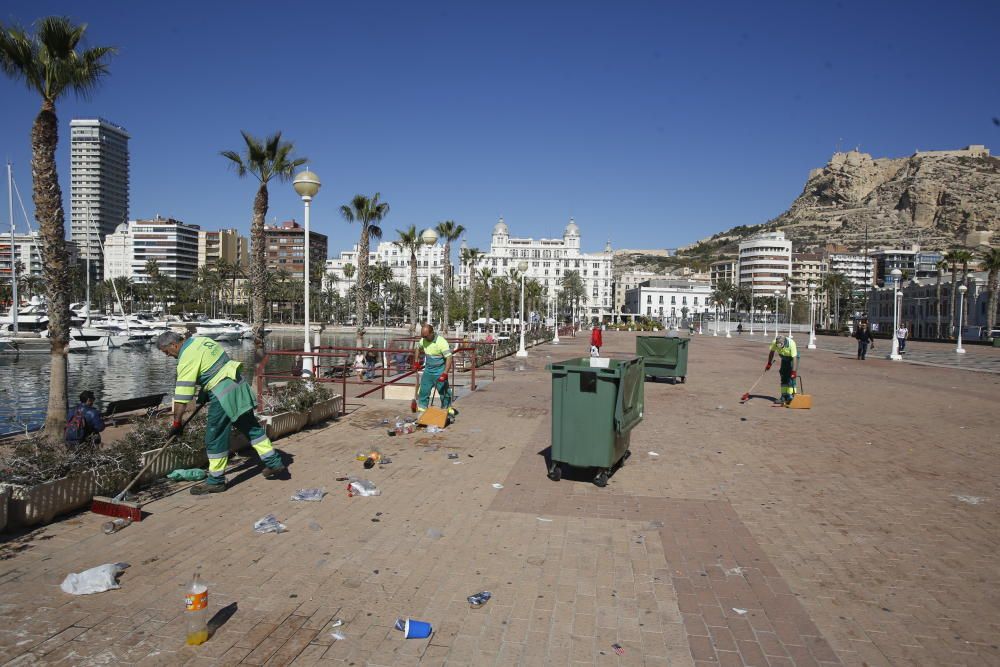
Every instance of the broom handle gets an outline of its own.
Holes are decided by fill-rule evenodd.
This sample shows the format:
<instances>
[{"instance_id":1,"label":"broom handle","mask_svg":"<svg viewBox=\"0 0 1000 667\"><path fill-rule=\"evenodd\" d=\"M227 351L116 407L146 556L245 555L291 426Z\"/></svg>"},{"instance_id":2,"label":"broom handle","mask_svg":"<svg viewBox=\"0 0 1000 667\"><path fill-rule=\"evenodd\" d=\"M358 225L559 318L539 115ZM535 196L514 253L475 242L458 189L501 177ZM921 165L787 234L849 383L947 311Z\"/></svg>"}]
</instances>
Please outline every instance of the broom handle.
<instances>
[{"instance_id":1,"label":"broom handle","mask_svg":"<svg viewBox=\"0 0 1000 667\"><path fill-rule=\"evenodd\" d=\"M747 392L748 394L752 392L763 378L767 371L765 369Z\"/></svg>"},{"instance_id":2,"label":"broom handle","mask_svg":"<svg viewBox=\"0 0 1000 667\"><path fill-rule=\"evenodd\" d=\"M177 434L169 437L165 444L147 463L125 488L121 493L115 496L114 500L118 501L124 498L128 492L148 470L173 443L177 439ZM188 419L183 423L182 428L186 427L203 408L204 404L197 404L196 408Z\"/></svg>"}]
</instances>

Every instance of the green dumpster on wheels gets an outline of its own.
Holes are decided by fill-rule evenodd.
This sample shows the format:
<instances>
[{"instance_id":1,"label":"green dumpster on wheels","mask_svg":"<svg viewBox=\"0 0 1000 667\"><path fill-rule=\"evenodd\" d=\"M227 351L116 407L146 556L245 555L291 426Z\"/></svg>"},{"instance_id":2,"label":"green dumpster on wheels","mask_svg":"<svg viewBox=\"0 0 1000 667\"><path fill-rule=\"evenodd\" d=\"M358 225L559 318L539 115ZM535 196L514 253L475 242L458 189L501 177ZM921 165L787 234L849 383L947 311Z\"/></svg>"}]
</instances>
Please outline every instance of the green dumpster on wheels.
<instances>
[{"instance_id":1,"label":"green dumpster on wheels","mask_svg":"<svg viewBox=\"0 0 1000 667\"><path fill-rule=\"evenodd\" d=\"M609 474L629 456L630 431L642 420L644 401L643 358L617 359L583 357L547 365L552 377L551 450L549 478L557 482L562 476L562 465L595 469L594 483L601 487L606 486Z\"/></svg>"},{"instance_id":2,"label":"green dumpster on wheels","mask_svg":"<svg viewBox=\"0 0 1000 667\"><path fill-rule=\"evenodd\" d=\"M685 337L639 336L636 339L636 354L644 358L645 375L657 378L679 378L682 384L686 379L688 360L688 351L691 339Z\"/></svg>"}]
</instances>

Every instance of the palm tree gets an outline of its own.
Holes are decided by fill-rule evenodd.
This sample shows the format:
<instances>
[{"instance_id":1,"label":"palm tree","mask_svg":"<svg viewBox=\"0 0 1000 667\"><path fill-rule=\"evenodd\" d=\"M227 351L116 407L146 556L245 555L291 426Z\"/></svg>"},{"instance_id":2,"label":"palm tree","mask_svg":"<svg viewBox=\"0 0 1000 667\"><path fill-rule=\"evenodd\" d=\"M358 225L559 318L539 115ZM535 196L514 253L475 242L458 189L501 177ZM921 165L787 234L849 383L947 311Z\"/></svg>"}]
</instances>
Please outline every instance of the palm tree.
<instances>
[{"instance_id":1,"label":"palm tree","mask_svg":"<svg viewBox=\"0 0 1000 667\"><path fill-rule=\"evenodd\" d=\"M578 271L573 270L565 272L560 282L561 289L564 296L568 302L572 303L574 315L578 312L580 301L586 301L586 291L584 283Z\"/></svg>"},{"instance_id":2,"label":"palm tree","mask_svg":"<svg viewBox=\"0 0 1000 667\"><path fill-rule=\"evenodd\" d=\"M948 269L948 261L944 259L937 261L935 267L937 272L936 279L936 338L942 338L942 283L944 271Z\"/></svg>"},{"instance_id":3,"label":"palm tree","mask_svg":"<svg viewBox=\"0 0 1000 667\"><path fill-rule=\"evenodd\" d=\"M446 336L450 322L450 294L453 287L453 270L450 253L451 243L465 233L465 228L451 220L439 222L435 229L439 236L444 242L444 293L442 334Z\"/></svg>"},{"instance_id":4,"label":"palm tree","mask_svg":"<svg viewBox=\"0 0 1000 667\"><path fill-rule=\"evenodd\" d=\"M389 212L389 204L380 201L380 193L376 192L371 198L358 194L347 204L340 207L341 214L347 222L360 222L361 230L358 251L358 290L355 296L355 311L357 319L356 346L361 348L364 342L365 324L365 316L368 300L366 292L367 288L367 272L369 257L370 237L381 239L382 230L378 223L382 221Z\"/></svg>"},{"instance_id":5,"label":"palm tree","mask_svg":"<svg viewBox=\"0 0 1000 667\"><path fill-rule=\"evenodd\" d=\"M491 268L485 267L478 271L478 278L482 286L484 297L484 306L486 313L486 324L488 328L491 312L491 291L494 273Z\"/></svg>"},{"instance_id":6,"label":"palm tree","mask_svg":"<svg viewBox=\"0 0 1000 667\"><path fill-rule=\"evenodd\" d=\"M410 270L409 281L409 333L412 337L415 332L415 328L418 315L417 292L418 286L416 253L421 244L420 236L415 225L411 225L405 230L396 230L399 238L393 243L403 251L409 253L409 266Z\"/></svg>"},{"instance_id":7,"label":"palm tree","mask_svg":"<svg viewBox=\"0 0 1000 667\"><path fill-rule=\"evenodd\" d=\"M850 293L851 289L851 285L849 280L844 274L833 272L829 272L824 276L822 285L827 294L832 295L832 299L828 300L828 306L829 312L833 319L833 329L838 332L841 327L841 314L840 309L842 293Z\"/></svg>"},{"instance_id":8,"label":"palm tree","mask_svg":"<svg viewBox=\"0 0 1000 667\"><path fill-rule=\"evenodd\" d=\"M466 332L470 329L472 321L476 319L474 315L475 285L476 271L475 266L482 254L480 250L476 248L462 248L460 260L466 268L466 271L469 281L467 288Z\"/></svg>"},{"instance_id":9,"label":"palm tree","mask_svg":"<svg viewBox=\"0 0 1000 667\"><path fill-rule=\"evenodd\" d=\"M987 333L991 335L996 323L996 317L998 302L998 283L1000 283L1000 248L991 248L985 251L983 257L982 268L988 272L987 288L989 296L988 299L987 322Z\"/></svg>"},{"instance_id":10,"label":"palm tree","mask_svg":"<svg viewBox=\"0 0 1000 667\"><path fill-rule=\"evenodd\" d=\"M951 293L949 311L949 336L953 337L955 332L955 323L957 296L957 271L958 265L961 261L960 252L962 251L956 249L945 253L944 260L949 263L951 272Z\"/></svg>"},{"instance_id":11,"label":"palm tree","mask_svg":"<svg viewBox=\"0 0 1000 667\"><path fill-rule=\"evenodd\" d=\"M64 434L67 400L67 368L65 352L69 337L69 259L65 242L64 213L55 157L58 145L58 122L55 104L68 90L85 99L108 73L108 60L115 51L114 47L98 47L78 51L87 29L86 24L75 25L63 17L47 17L35 22L35 34L29 34L21 27L0 25L0 68L12 80L24 82L29 90L41 96L41 107L31 129L33 198L36 219L41 233L41 249L50 338L50 386L44 433L50 440L61 442Z\"/></svg>"},{"instance_id":12,"label":"palm tree","mask_svg":"<svg viewBox=\"0 0 1000 667\"><path fill-rule=\"evenodd\" d=\"M968 279L968 264L973 258L972 252L967 250L958 250L956 253L958 262L961 262L962 266L962 283L967 285ZM968 300L963 298L961 303L962 313L962 320L968 324Z\"/></svg>"},{"instance_id":13,"label":"palm tree","mask_svg":"<svg viewBox=\"0 0 1000 667\"><path fill-rule=\"evenodd\" d=\"M255 358L259 362L263 355L265 331L264 314L267 301L267 271L264 224L269 207L269 196L268 185L271 180L286 182L292 178L295 168L306 163L306 157L292 158L294 144L282 140L279 130L262 141L245 131L240 130L246 147L243 153L229 150L220 152L241 179L250 174L257 179L259 184L253 203L251 224L250 285L252 308L254 315L252 323L255 348Z\"/></svg>"}]
</instances>

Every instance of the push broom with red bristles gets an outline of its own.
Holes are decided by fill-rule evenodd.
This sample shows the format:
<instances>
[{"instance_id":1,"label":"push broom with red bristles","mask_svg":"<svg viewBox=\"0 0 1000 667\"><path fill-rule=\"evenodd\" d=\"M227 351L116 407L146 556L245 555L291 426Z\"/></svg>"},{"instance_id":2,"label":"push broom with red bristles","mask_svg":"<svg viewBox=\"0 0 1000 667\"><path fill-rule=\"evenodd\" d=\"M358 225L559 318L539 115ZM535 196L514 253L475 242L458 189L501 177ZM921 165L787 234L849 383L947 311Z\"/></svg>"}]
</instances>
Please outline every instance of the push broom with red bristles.
<instances>
[{"instance_id":1,"label":"push broom with red bristles","mask_svg":"<svg viewBox=\"0 0 1000 667\"><path fill-rule=\"evenodd\" d=\"M147 463L125 488L122 492L112 498L97 496L93 497L91 512L112 517L128 519L134 522L138 522L142 520L141 504L130 502L124 500L127 494L138 481L152 466L167 449L171 446L178 436L174 435L169 437L165 445ZM204 404L199 404L182 426L186 427L194 418L202 408Z\"/></svg>"},{"instance_id":2,"label":"push broom with red bristles","mask_svg":"<svg viewBox=\"0 0 1000 667\"><path fill-rule=\"evenodd\" d=\"M753 384L749 390L741 396L740 402L743 403L747 402L750 398L751 394L759 383L763 378L767 370L766 367L765 369L758 378Z\"/></svg>"}]
</instances>

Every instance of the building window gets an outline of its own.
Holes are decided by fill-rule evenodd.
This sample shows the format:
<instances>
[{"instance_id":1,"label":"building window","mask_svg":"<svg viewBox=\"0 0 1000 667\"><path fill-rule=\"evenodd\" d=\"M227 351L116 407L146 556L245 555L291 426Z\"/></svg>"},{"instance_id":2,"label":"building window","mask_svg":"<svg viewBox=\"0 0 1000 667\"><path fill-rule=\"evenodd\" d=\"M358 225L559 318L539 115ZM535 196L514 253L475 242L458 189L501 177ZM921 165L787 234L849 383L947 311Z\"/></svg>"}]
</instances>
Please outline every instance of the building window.
<instances>
[{"instance_id":1,"label":"building window","mask_svg":"<svg viewBox=\"0 0 1000 667\"><path fill-rule=\"evenodd\" d=\"M677 296L673 295L671 297L671 305L676 305L676 297Z\"/></svg>"},{"instance_id":2,"label":"building window","mask_svg":"<svg viewBox=\"0 0 1000 667\"><path fill-rule=\"evenodd\" d=\"M682 305L687 305L687 298L686 296L682 296Z\"/></svg>"},{"instance_id":3,"label":"building window","mask_svg":"<svg viewBox=\"0 0 1000 667\"><path fill-rule=\"evenodd\" d=\"M653 303L652 302L652 297L651 295L647 295L647 304Z\"/></svg>"},{"instance_id":4,"label":"building window","mask_svg":"<svg viewBox=\"0 0 1000 667\"><path fill-rule=\"evenodd\" d=\"M659 304L661 304L661 306L664 302L664 298L663 295L660 295L659 298Z\"/></svg>"}]
</instances>

